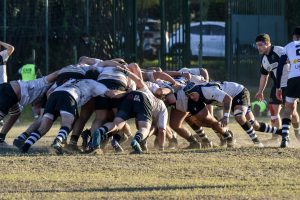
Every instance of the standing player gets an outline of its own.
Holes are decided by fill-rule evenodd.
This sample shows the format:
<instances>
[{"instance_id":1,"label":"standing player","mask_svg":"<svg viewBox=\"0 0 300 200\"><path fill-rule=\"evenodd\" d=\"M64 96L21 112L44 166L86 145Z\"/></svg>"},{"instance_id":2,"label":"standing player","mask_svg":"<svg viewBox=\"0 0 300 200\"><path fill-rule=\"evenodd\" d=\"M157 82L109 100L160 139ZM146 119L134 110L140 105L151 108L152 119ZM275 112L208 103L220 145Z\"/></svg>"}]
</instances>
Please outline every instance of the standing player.
<instances>
[{"instance_id":1,"label":"standing player","mask_svg":"<svg viewBox=\"0 0 300 200\"><path fill-rule=\"evenodd\" d=\"M14 51L14 47L12 45L5 43L1 41L0 42L0 49L2 45L6 49L2 51L0 51L0 84L6 82L7 82L7 76L6 67L6 63L9 57Z\"/></svg>"},{"instance_id":2,"label":"standing player","mask_svg":"<svg viewBox=\"0 0 300 200\"><path fill-rule=\"evenodd\" d=\"M273 80L273 85L271 90L270 97L269 107L271 114L271 122L272 126L279 128L281 127L281 122L279 113L280 113L282 102L276 98L276 89L275 85L276 81L276 73L278 65L280 58L280 56L284 54L284 48L279 46L273 46L271 43L270 38L268 34L261 34L256 37L256 44L259 54L263 55L261 65L261 71L260 69L261 74L259 88L257 93L255 97L261 102L264 98L263 93L267 83L269 76L270 75ZM284 64L283 69L283 76L282 81L278 83L281 88L286 87L287 83L286 83L289 66L288 64ZM299 121L299 117L297 112L295 112L293 118L293 122L295 134L300 134ZM273 139L277 139L277 136L273 134Z\"/></svg>"},{"instance_id":3,"label":"standing player","mask_svg":"<svg viewBox=\"0 0 300 200\"><path fill-rule=\"evenodd\" d=\"M285 107L283 115L282 124L282 139L280 147L284 148L287 147L288 143L289 130L292 119L292 115L296 109L296 102L300 95L300 89L299 85L300 81L300 26L297 26L293 32L293 42L291 42L285 46L284 51L285 54L281 56L279 64L277 73L276 96L280 99L282 99L282 92L280 88L280 82L282 78L282 73L284 64L288 59L290 63L291 67L290 72L289 70L288 78L285 101ZM299 141L299 135L296 135L296 136Z\"/></svg>"}]
</instances>

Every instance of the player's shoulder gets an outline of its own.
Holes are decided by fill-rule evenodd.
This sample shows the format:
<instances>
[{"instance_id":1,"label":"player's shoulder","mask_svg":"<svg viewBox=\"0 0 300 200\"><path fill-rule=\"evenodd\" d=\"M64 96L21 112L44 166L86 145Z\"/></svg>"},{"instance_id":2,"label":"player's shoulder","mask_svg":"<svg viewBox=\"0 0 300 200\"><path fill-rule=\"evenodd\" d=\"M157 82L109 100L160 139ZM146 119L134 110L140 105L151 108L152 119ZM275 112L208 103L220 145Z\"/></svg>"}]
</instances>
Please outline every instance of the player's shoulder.
<instances>
[{"instance_id":1,"label":"player's shoulder","mask_svg":"<svg viewBox=\"0 0 300 200\"><path fill-rule=\"evenodd\" d=\"M284 49L284 47L280 46L274 46L273 51L275 52L280 51Z\"/></svg>"},{"instance_id":2,"label":"player's shoulder","mask_svg":"<svg viewBox=\"0 0 300 200\"><path fill-rule=\"evenodd\" d=\"M298 41L293 41L289 43L285 46L285 49L293 48L296 47L294 46L298 44L299 46L300 44L300 42Z\"/></svg>"},{"instance_id":3,"label":"player's shoulder","mask_svg":"<svg viewBox=\"0 0 300 200\"><path fill-rule=\"evenodd\" d=\"M280 56L284 53L284 47L280 46L274 46L273 48L273 52Z\"/></svg>"}]
</instances>

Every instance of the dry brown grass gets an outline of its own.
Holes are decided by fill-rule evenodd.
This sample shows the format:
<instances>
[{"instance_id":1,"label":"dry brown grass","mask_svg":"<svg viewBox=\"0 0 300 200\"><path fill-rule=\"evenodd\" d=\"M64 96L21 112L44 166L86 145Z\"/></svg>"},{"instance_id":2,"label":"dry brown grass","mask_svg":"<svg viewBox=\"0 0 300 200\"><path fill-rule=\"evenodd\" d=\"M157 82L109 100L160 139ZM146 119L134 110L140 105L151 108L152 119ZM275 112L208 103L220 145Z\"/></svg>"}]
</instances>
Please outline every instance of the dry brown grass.
<instances>
[{"instance_id":1,"label":"dry brown grass","mask_svg":"<svg viewBox=\"0 0 300 200\"><path fill-rule=\"evenodd\" d=\"M185 150L167 151L162 153L150 148L150 153L142 155L130 155L128 146L125 154L114 154L109 147L106 154L96 156L78 155L57 156L50 152L48 147L53 139L59 126L54 127L49 134L36 145L28 155L22 155L16 150L1 149L0 166L0 199L101 199L146 199L259 199L299 199L300 193L300 152L297 142L292 135L292 148L286 149L276 148L278 144L270 143L268 148L259 149L251 147L251 142L241 128L234 124L230 124L236 135L238 148L232 149L224 149L220 148L184 151ZM17 126L9 135L8 141L10 144L16 135L24 130L25 126ZM216 144L218 139L210 130L205 129ZM263 141L269 139L271 135L259 134ZM187 145L186 141L180 140L180 147Z\"/></svg>"}]
</instances>

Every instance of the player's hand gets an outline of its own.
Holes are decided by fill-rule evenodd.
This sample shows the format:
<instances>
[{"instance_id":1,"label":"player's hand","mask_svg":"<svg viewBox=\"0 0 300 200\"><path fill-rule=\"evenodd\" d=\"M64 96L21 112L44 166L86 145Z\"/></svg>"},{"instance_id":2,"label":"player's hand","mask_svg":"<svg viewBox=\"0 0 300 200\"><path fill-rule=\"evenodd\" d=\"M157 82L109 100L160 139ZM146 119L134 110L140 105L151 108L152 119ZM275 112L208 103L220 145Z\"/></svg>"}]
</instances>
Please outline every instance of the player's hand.
<instances>
[{"instance_id":1,"label":"player's hand","mask_svg":"<svg viewBox=\"0 0 300 200\"><path fill-rule=\"evenodd\" d=\"M175 93L181 89L181 85L180 85L176 83L173 85L172 84L172 88L173 88Z\"/></svg>"},{"instance_id":2,"label":"player's hand","mask_svg":"<svg viewBox=\"0 0 300 200\"><path fill-rule=\"evenodd\" d=\"M186 80L190 80L192 77L192 75L191 74L187 72L183 72L182 74L182 78L183 76Z\"/></svg>"},{"instance_id":3,"label":"player's hand","mask_svg":"<svg viewBox=\"0 0 300 200\"><path fill-rule=\"evenodd\" d=\"M221 125L221 127L226 127L228 125L229 121L229 117L224 117L219 121Z\"/></svg>"},{"instance_id":4,"label":"player's hand","mask_svg":"<svg viewBox=\"0 0 300 200\"><path fill-rule=\"evenodd\" d=\"M128 70L128 68L124 65L118 65L114 67L116 68L116 69L120 71Z\"/></svg>"},{"instance_id":5,"label":"player's hand","mask_svg":"<svg viewBox=\"0 0 300 200\"><path fill-rule=\"evenodd\" d=\"M276 98L281 101L282 101L282 90L277 88L276 89Z\"/></svg>"},{"instance_id":6,"label":"player's hand","mask_svg":"<svg viewBox=\"0 0 300 200\"><path fill-rule=\"evenodd\" d=\"M265 98L264 97L263 93L259 92L255 95L255 98L260 101L261 101Z\"/></svg>"},{"instance_id":7,"label":"player's hand","mask_svg":"<svg viewBox=\"0 0 300 200\"><path fill-rule=\"evenodd\" d=\"M125 75L128 75L128 68L124 65L122 66L115 66L116 70L119 71L123 72Z\"/></svg>"}]
</instances>

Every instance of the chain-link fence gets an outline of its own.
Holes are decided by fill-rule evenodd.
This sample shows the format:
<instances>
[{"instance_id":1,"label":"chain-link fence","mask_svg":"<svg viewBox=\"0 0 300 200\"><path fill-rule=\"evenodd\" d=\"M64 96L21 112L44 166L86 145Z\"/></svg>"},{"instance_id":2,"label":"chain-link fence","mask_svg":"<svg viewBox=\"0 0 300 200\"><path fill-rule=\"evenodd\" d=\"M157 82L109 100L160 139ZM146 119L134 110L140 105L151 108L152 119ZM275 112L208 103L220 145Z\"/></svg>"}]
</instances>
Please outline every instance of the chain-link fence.
<instances>
[{"instance_id":1,"label":"chain-link fence","mask_svg":"<svg viewBox=\"0 0 300 200\"><path fill-rule=\"evenodd\" d=\"M84 55L106 59L114 57L123 57L129 62L134 61L139 62L142 67L155 67L159 66L165 69L177 69L183 67L204 67L208 69L213 79L233 80L248 84L257 84L257 79L259 75L259 56L254 45L255 36L261 32L269 32L275 45L283 45L287 40L287 30L291 30L296 23L298 8L300 8L300 2L293 0L159 0L35 0L28 1L17 0L0 0L0 15L3 20L0 23L0 39L12 44L16 47L16 51L9 60L8 65L9 79L18 78L16 73L22 65L33 60L44 73L48 72L75 62L80 56Z\"/></svg>"},{"instance_id":2,"label":"chain-link fence","mask_svg":"<svg viewBox=\"0 0 300 200\"><path fill-rule=\"evenodd\" d=\"M273 45L284 45L287 40L287 32L285 18L285 1L281 0L244 0L242 4L240 0L230 0L228 3L228 18L227 22L228 26L227 33L227 64L228 78L247 85L258 85L259 79L260 56L259 56L255 46L255 39L258 34L263 33L269 33Z\"/></svg>"},{"instance_id":3,"label":"chain-link fence","mask_svg":"<svg viewBox=\"0 0 300 200\"><path fill-rule=\"evenodd\" d=\"M86 0L34 0L30 1L16 0L1 0L0 11L0 15L3 20L0 26L0 38L15 46L15 51L8 63L8 71L10 79L18 78L17 71L24 63L33 62L45 73L67 65L76 62L78 57L84 55L102 58L110 58L113 54L113 37L112 14L113 6L112 1Z\"/></svg>"}]
</instances>

